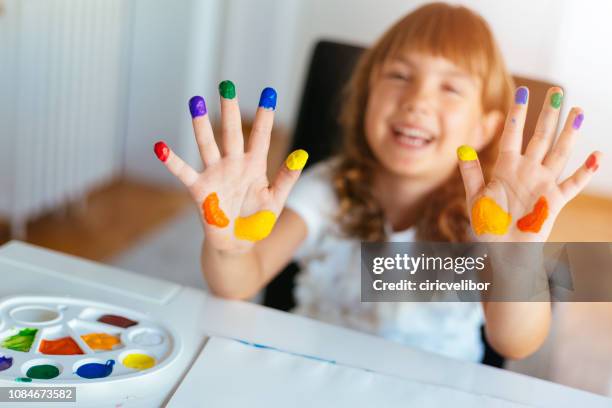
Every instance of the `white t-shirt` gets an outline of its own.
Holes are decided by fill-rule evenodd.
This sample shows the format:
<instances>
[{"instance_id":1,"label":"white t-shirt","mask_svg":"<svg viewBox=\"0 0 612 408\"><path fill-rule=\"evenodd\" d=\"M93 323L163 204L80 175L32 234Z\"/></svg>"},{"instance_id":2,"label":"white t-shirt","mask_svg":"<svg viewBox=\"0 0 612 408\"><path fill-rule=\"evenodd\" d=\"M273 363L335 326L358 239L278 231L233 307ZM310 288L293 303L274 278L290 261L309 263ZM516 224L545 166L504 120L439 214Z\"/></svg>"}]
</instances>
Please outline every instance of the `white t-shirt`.
<instances>
[{"instance_id":1,"label":"white t-shirt","mask_svg":"<svg viewBox=\"0 0 612 408\"><path fill-rule=\"evenodd\" d=\"M456 358L473 361L481 361L484 348L481 340L480 329L484 319L481 304L477 302L361 302L360 255L360 240L344 238L339 232L339 227L333 218L338 208L338 201L332 186L330 169L333 162L329 160L317 164L304 172L289 196L286 206L301 216L307 225L307 237L294 256L301 269L298 275L294 292L297 305L293 312L319 320L371 333L418 348ZM389 241L408 242L415 240L415 228L391 233Z\"/></svg>"}]
</instances>

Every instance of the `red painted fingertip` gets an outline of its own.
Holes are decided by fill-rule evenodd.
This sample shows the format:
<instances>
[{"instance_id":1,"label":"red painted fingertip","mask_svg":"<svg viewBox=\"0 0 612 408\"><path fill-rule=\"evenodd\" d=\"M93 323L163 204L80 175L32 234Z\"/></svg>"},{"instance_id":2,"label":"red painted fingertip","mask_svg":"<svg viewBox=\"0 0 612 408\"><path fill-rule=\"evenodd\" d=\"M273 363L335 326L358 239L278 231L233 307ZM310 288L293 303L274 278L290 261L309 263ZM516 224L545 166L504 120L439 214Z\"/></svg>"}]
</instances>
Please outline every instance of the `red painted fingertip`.
<instances>
[{"instance_id":1,"label":"red painted fingertip","mask_svg":"<svg viewBox=\"0 0 612 408\"><path fill-rule=\"evenodd\" d=\"M154 146L154 151L159 160L163 162L166 162L170 153L170 149L168 147L163 141L158 141Z\"/></svg>"},{"instance_id":2,"label":"red painted fingertip","mask_svg":"<svg viewBox=\"0 0 612 408\"><path fill-rule=\"evenodd\" d=\"M588 158L585 163L586 168L592 172L596 172L599 166L597 159L597 157L595 154L591 154Z\"/></svg>"}]
</instances>

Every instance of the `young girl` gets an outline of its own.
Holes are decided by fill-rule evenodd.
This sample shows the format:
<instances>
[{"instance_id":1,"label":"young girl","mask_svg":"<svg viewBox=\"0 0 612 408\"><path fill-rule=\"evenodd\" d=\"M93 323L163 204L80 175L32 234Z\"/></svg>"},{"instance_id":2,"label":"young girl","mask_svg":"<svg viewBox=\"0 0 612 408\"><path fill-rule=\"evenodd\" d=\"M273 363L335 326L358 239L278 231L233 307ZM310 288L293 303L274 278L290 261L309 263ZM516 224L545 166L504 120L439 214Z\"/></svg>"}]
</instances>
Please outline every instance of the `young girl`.
<instances>
[{"instance_id":1,"label":"young girl","mask_svg":"<svg viewBox=\"0 0 612 408\"><path fill-rule=\"evenodd\" d=\"M381 335L419 348L478 362L483 352L479 330L484 321L488 341L499 353L510 358L521 358L535 351L547 336L551 317L549 302L515 303L504 302L462 303L361 303L360 298L360 241L545 241L561 208L584 188L598 165L601 153L595 152L568 180L557 182L578 134L584 116L579 108L572 109L556 143L554 139L562 96L562 89L550 88L529 146L522 152L522 132L527 109L528 90L522 87L513 92L513 83L485 20L465 8L433 3L415 10L389 29L360 60L348 88L341 119L345 133L345 146L339 155L308 170L289 195L307 160L304 150L293 151L271 185L266 178L266 161L277 95L271 87L263 90L248 145L244 147L239 109L234 86L229 80L220 84L222 119L222 153L216 145L204 100L196 96L189 101L195 135L205 168L201 174L191 169L161 141L154 148L159 158L189 189L201 212L205 235L202 251L202 269L212 292L225 298L248 299L260 290L294 258L302 267L296 286L297 313ZM489 180L486 184L481 165Z\"/></svg>"}]
</instances>

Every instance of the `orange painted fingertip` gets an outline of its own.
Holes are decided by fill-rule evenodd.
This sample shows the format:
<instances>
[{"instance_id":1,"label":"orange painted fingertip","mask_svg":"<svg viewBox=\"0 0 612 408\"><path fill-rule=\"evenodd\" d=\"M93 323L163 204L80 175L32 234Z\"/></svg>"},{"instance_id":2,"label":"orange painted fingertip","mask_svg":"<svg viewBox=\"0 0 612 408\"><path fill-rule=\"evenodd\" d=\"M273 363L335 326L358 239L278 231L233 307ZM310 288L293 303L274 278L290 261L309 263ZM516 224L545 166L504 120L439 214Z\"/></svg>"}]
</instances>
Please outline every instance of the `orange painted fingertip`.
<instances>
[{"instance_id":1,"label":"orange painted fingertip","mask_svg":"<svg viewBox=\"0 0 612 408\"><path fill-rule=\"evenodd\" d=\"M163 162L166 162L169 156L170 152L170 150L168 146L162 141L160 141L154 144L154 151L159 160Z\"/></svg>"}]
</instances>

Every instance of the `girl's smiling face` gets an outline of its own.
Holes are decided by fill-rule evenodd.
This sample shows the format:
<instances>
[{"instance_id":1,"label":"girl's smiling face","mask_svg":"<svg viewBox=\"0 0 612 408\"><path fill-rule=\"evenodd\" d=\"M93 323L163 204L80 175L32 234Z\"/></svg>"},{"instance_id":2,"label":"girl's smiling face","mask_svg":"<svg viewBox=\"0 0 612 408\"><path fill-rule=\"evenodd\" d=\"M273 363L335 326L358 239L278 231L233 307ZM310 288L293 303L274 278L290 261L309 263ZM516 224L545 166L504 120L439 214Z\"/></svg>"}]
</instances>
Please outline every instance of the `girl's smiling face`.
<instances>
[{"instance_id":1,"label":"girl's smiling face","mask_svg":"<svg viewBox=\"0 0 612 408\"><path fill-rule=\"evenodd\" d=\"M492 137L501 118L501 112L483 114L481 101L482 81L443 57L411 52L390 58L381 65L371 80L365 120L365 130L367 142L376 157L387 171L400 176L445 178L457 167L456 150L460 145L469 144L479 151Z\"/></svg>"}]
</instances>

